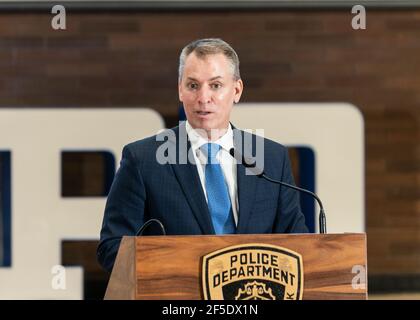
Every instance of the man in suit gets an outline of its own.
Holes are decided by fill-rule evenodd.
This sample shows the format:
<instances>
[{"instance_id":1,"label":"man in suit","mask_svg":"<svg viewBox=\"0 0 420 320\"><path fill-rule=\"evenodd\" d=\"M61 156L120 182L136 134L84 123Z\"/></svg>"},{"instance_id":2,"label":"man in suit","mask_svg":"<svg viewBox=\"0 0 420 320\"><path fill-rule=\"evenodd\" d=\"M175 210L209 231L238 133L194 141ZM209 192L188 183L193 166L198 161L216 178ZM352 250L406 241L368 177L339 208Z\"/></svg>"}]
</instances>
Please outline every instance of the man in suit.
<instances>
[{"instance_id":1,"label":"man in suit","mask_svg":"<svg viewBox=\"0 0 420 320\"><path fill-rule=\"evenodd\" d=\"M187 121L162 133L127 145L123 150L121 163L108 196L97 254L98 260L106 270L111 272L122 236L136 234L147 220L156 219L162 223L168 235L240 234L281 233L306 233L307 229L299 203L299 197L296 191L269 182L248 171L240 160L231 156L230 149L239 150L244 154L253 155L257 152L257 162L268 176L294 185L288 154L285 147L277 143L237 129L230 123L230 115L234 104L239 102L243 89L243 83L240 77L238 56L231 46L220 39L202 39L190 43L181 52L179 70L179 99L184 105ZM145 230L145 234L162 234L155 225Z\"/></svg>"}]
</instances>

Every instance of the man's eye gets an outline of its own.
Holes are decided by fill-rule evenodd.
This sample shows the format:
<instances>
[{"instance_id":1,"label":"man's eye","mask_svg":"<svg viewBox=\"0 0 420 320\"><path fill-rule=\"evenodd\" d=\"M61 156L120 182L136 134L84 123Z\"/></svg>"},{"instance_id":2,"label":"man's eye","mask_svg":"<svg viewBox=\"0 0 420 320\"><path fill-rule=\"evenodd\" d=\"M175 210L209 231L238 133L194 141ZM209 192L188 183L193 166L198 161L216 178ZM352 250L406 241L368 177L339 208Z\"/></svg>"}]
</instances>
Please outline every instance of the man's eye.
<instances>
[{"instance_id":1,"label":"man's eye","mask_svg":"<svg viewBox=\"0 0 420 320\"><path fill-rule=\"evenodd\" d=\"M198 88L198 84L194 83L190 83L186 86L190 89L197 89Z\"/></svg>"},{"instance_id":2,"label":"man's eye","mask_svg":"<svg viewBox=\"0 0 420 320\"><path fill-rule=\"evenodd\" d=\"M211 85L211 88L214 89L218 89L222 87L223 86L219 83L215 83Z\"/></svg>"}]
</instances>

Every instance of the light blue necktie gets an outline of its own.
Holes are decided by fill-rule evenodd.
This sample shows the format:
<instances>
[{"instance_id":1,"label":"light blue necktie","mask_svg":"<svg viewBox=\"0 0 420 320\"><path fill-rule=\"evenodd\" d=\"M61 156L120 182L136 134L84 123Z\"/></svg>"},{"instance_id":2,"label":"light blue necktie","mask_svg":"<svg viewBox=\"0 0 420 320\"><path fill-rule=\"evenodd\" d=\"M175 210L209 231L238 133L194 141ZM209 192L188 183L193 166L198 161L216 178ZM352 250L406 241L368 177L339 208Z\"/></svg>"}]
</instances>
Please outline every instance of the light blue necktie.
<instances>
[{"instance_id":1,"label":"light blue necktie","mask_svg":"<svg viewBox=\"0 0 420 320\"><path fill-rule=\"evenodd\" d=\"M220 164L216 158L217 153L220 151L221 146L213 143L209 143L202 146L204 152L207 156L208 161L205 170L205 183L208 201L208 206L210 214L212 218L214 228L216 234L228 234L235 233L235 225L230 198L228 190Z\"/></svg>"}]
</instances>

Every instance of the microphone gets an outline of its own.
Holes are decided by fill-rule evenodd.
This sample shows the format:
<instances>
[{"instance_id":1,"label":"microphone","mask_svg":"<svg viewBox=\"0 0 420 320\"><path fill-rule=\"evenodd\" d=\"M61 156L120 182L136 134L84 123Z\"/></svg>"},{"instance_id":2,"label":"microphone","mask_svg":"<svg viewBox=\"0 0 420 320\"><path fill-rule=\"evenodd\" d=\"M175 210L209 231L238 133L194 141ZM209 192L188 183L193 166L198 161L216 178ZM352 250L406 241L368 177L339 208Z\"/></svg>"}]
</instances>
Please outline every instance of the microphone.
<instances>
[{"instance_id":1,"label":"microphone","mask_svg":"<svg viewBox=\"0 0 420 320\"><path fill-rule=\"evenodd\" d=\"M140 228L136 234L136 236L141 236L146 228L153 223L157 223L160 227L162 231L162 235L166 236L166 232L164 227L162 223L157 219L151 219L149 220L143 224L141 228Z\"/></svg>"},{"instance_id":2,"label":"microphone","mask_svg":"<svg viewBox=\"0 0 420 320\"><path fill-rule=\"evenodd\" d=\"M321 234L325 234L327 232L326 227L326 221L325 212L321 201L318 196L314 193L308 190L286 183L281 181L275 180L267 176L264 171L257 167L256 163L252 163L247 159L238 151L233 148L229 150L230 155L247 168L253 171L255 175L268 181L277 184L308 194L314 198L318 203L320 208L319 219L319 230Z\"/></svg>"}]
</instances>

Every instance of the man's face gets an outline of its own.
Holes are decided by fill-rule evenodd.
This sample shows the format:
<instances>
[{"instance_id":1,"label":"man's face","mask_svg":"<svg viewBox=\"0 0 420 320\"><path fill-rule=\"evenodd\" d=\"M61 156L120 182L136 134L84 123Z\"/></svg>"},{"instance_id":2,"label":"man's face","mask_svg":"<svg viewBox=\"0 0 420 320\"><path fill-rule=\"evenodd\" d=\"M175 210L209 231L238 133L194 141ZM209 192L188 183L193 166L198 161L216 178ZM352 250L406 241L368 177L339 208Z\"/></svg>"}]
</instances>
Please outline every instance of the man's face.
<instances>
[{"instance_id":1,"label":"man's face","mask_svg":"<svg viewBox=\"0 0 420 320\"><path fill-rule=\"evenodd\" d=\"M199 59L193 51L186 59L181 81L179 84L179 100L183 103L187 118L192 127L196 129L202 129L208 132L213 129L223 130L227 128L229 123L230 115L234 102L239 102L243 87L242 80L234 80L233 71L231 65L227 58L222 54L211 54Z\"/></svg>"}]
</instances>

